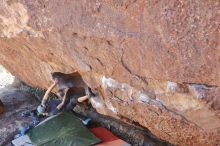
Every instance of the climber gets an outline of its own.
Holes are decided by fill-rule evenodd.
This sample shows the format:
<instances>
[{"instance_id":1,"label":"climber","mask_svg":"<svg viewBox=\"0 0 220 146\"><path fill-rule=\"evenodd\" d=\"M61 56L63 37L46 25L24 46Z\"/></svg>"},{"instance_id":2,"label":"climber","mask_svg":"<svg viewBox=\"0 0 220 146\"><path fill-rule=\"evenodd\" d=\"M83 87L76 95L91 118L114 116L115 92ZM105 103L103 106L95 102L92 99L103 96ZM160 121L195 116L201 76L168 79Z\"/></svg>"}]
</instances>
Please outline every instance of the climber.
<instances>
[{"instance_id":1,"label":"climber","mask_svg":"<svg viewBox=\"0 0 220 146\"><path fill-rule=\"evenodd\" d=\"M53 78L54 82L48 89L45 94L42 100L41 105L39 105L37 109L38 113L44 115L48 116L56 114L56 113L62 109L67 110L71 110L75 107L78 102L82 102L89 98L89 95L91 94L87 94L88 96L86 96L86 93L89 91L88 87L82 88L84 87L79 87L75 86L71 88L67 87L69 86L63 86L66 88L62 88L55 94L61 99L57 99L49 100L48 102L49 94L57 84L62 84L64 83L60 83L58 79L57 78ZM60 85L59 87L61 87ZM85 90L86 88L86 91Z\"/></svg>"},{"instance_id":2,"label":"climber","mask_svg":"<svg viewBox=\"0 0 220 146\"><path fill-rule=\"evenodd\" d=\"M65 97L65 101L62 105L61 103L62 106L65 105L65 109L68 110L73 109L75 106L77 102L82 102L87 99L89 99L87 98L93 95L93 94L90 88L86 85L81 76L78 72L75 72L70 74L66 74L58 72L54 72L51 74L53 80L57 80L57 83L59 87L59 92L58 90L57 96L61 98L64 97ZM67 87L69 89L68 92L69 93L65 92L65 90ZM65 96L63 95L68 94ZM78 98L79 97L81 98Z\"/></svg>"}]
</instances>

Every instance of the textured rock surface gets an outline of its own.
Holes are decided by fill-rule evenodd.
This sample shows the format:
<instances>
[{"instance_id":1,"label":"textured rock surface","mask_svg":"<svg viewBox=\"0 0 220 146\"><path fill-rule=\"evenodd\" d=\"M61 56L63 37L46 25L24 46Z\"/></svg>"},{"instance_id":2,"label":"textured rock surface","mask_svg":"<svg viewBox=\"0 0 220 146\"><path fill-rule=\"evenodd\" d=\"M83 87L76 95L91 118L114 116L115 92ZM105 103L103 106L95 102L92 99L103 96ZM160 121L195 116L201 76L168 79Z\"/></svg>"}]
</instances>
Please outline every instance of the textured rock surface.
<instances>
[{"instance_id":1,"label":"textured rock surface","mask_svg":"<svg viewBox=\"0 0 220 146\"><path fill-rule=\"evenodd\" d=\"M219 96L220 74L219 19L219 0L186 1L166 0L161 1L155 0L58 0L49 1L39 0L0 0L0 63L22 80L34 86L48 87L51 79L50 73L56 71L65 73L80 72L87 84L98 91L100 96L94 99L93 104L100 113L110 115L124 120L136 122L150 130L157 136L174 144L185 145L218 145L220 140Z\"/></svg>"},{"instance_id":2,"label":"textured rock surface","mask_svg":"<svg viewBox=\"0 0 220 146\"><path fill-rule=\"evenodd\" d=\"M32 119L29 117L30 118L25 118L21 116L21 113L29 110L31 111L32 110L36 107L38 103L35 99L34 96L26 92L16 88L10 87L11 88L7 87L9 88L0 89L0 98L4 104L5 106L5 113L1 114L0 115L0 134L1 132L0 141L0 145L4 146L8 143L12 143L11 142L16 134L18 133L20 127L26 123L31 123Z\"/></svg>"}]
</instances>

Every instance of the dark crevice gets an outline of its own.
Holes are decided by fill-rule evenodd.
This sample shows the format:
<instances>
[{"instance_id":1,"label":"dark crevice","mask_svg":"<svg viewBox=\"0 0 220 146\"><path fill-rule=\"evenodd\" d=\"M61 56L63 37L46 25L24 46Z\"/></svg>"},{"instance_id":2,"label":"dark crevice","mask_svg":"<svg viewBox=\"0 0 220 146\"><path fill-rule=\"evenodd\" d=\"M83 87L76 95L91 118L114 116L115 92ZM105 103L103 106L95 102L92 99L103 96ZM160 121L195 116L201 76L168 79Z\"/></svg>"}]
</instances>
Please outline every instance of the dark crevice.
<instances>
[{"instance_id":1,"label":"dark crevice","mask_svg":"<svg viewBox=\"0 0 220 146\"><path fill-rule=\"evenodd\" d=\"M130 124L127 124L130 122L133 122L128 119L126 119L130 121L127 123L120 121L111 117L102 115L98 113L91 107L88 108L88 107L82 105L75 108L75 111L85 115L91 118L95 121L102 124L102 126L108 129L116 135L133 145L138 146L171 146L171 144L165 141L159 139L155 136L147 129L142 127L137 123L134 122ZM121 117L122 119L124 118L122 117Z\"/></svg>"},{"instance_id":2,"label":"dark crevice","mask_svg":"<svg viewBox=\"0 0 220 146\"><path fill-rule=\"evenodd\" d=\"M147 85L148 85L148 83L145 77L141 77L140 75L134 74L126 64L124 61L123 56L124 58L124 52L123 48L121 49L122 51L121 60L120 58L122 66L133 76L137 77L139 79Z\"/></svg>"},{"instance_id":3,"label":"dark crevice","mask_svg":"<svg viewBox=\"0 0 220 146\"><path fill-rule=\"evenodd\" d=\"M202 88L202 85L204 89L206 89L217 88L219 86L215 85L211 85L203 83L194 83L184 82L184 84L193 85L200 85Z\"/></svg>"}]
</instances>

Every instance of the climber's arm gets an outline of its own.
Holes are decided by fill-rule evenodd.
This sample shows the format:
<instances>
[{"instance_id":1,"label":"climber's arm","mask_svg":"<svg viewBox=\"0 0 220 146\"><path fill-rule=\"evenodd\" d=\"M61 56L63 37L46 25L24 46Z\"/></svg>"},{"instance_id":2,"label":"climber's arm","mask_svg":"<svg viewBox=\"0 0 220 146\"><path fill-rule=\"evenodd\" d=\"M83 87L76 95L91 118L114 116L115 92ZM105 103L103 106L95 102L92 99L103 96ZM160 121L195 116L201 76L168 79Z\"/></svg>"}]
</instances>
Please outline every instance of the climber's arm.
<instances>
[{"instance_id":1,"label":"climber's arm","mask_svg":"<svg viewBox=\"0 0 220 146\"><path fill-rule=\"evenodd\" d=\"M69 89L70 88L66 88L65 91L65 93L61 103L57 106L57 109L60 110L63 106L65 103L67 97L67 93Z\"/></svg>"},{"instance_id":2,"label":"climber's arm","mask_svg":"<svg viewBox=\"0 0 220 146\"><path fill-rule=\"evenodd\" d=\"M44 95L44 96L41 103L43 105L45 105L48 100L50 92L52 91L57 84L57 83L55 80L54 83L49 87Z\"/></svg>"}]
</instances>

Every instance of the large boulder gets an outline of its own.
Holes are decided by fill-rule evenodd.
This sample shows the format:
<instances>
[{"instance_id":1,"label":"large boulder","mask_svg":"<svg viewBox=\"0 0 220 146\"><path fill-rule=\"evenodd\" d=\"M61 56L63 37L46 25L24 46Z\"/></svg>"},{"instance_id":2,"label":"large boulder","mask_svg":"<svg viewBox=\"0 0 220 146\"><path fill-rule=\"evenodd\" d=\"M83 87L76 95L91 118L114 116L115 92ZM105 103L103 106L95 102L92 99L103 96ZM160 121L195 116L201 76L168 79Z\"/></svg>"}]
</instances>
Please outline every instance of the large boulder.
<instances>
[{"instance_id":1,"label":"large boulder","mask_svg":"<svg viewBox=\"0 0 220 146\"><path fill-rule=\"evenodd\" d=\"M219 26L219 0L213 0L187 1L165 0L66 0L55 0L51 1L37 0L0 0L0 62L12 73L24 81L34 86L47 88L51 82L51 72L71 73L78 71L89 86L98 92L99 97L92 99L92 104L100 113L112 116L127 121L133 122L147 128L157 136L174 144L183 145L219 145L220 129L220 96L220 67Z\"/></svg>"}]
</instances>

